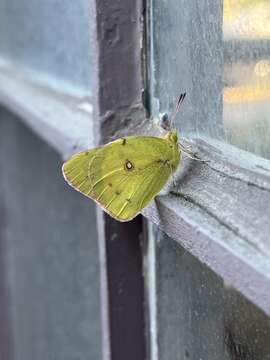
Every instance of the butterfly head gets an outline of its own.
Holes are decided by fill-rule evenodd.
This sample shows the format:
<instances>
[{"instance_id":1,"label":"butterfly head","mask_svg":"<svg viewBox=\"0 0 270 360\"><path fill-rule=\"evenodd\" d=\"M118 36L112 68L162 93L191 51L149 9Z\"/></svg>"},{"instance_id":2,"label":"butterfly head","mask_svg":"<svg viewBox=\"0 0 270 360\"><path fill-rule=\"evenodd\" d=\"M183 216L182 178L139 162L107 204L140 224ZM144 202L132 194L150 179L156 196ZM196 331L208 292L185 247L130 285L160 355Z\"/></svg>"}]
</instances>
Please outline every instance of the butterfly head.
<instances>
[{"instance_id":1,"label":"butterfly head","mask_svg":"<svg viewBox=\"0 0 270 360\"><path fill-rule=\"evenodd\" d=\"M167 133L165 137L168 141L174 144L177 144L178 142L178 136L176 131L171 131Z\"/></svg>"}]
</instances>

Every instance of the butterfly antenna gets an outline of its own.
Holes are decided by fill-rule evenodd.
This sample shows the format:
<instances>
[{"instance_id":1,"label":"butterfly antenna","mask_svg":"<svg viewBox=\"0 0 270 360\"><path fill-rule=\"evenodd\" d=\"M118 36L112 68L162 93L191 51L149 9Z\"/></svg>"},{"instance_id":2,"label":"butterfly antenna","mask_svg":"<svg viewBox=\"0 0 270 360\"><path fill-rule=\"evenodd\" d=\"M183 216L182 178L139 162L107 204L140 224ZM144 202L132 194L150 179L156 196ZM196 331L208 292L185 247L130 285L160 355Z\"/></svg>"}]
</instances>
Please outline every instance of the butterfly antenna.
<instances>
[{"instance_id":1,"label":"butterfly antenna","mask_svg":"<svg viewBox=\"0 0 270 360\"><path fill-rule=\"evenodd\" d=\"M179 97L178 96L178 100L176 106L176 107L171 117L170 122L170 128L172 128L173 123L176 117L186 96L186 93L181 93Z\"/></svg>"}]
</instances>

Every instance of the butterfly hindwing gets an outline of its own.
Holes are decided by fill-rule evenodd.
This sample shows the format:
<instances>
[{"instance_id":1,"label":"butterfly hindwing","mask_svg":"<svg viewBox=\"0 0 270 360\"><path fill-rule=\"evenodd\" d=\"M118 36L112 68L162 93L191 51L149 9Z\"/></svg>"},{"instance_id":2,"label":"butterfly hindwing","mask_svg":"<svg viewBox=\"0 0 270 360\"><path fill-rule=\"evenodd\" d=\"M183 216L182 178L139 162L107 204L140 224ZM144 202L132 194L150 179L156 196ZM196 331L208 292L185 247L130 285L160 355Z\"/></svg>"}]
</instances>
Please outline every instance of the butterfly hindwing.
<instances>
[{"instance_id":1,"label":"butterfly hindwing","mask_svg":"<svg viewBox=\"0 0 270 360\"><path fill-rule=\"evenodd\" d=\"M172 173L172 169L168 163L167 160L172 158L174 150L169 142L163 138L150 137L144 136L132 136L123 139L119 139L104 146L74 155L71 159L64 164L63 169L64 175L67 181L79 191L95 200L111 215L115 218L122 221L126 221L131 219L135 216L147 205L162 188Z\"/></svg>"}]
</instances>

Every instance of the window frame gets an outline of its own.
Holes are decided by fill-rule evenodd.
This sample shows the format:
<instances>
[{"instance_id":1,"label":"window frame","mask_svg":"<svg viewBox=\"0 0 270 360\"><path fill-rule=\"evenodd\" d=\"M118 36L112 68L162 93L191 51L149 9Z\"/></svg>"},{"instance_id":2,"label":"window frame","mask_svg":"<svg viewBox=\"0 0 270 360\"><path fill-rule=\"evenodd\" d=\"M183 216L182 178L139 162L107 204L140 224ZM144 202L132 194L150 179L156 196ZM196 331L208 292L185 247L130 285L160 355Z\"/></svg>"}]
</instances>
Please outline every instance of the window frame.
<instances>
[{"instance_id":1,"label":"window frame","mask_svg":"<svg viewBox=\"0 0 270 360\"><path fill-rule=\"evenodd\" d=\"M145 107L147 100L145 89L147 63L145 34L146 30L146 3L142 0L121 0L117 2L106 0L90 0L91 19L90 32L93 49L93 95L92 103L94 111L92 115L88 110L77 111L81 101L74 100L74 107L66 106L65 97L58 98L54 92L44 93L38 84L22 81L7 69L1 68L0 77L5 80L0 82L0 103L15 113L40 136L54 147L65 158L72 153L122 136L142 133L156 135L158 130L148 116ZM228 212L233 211L232 204L223 202L222 206L217 206L222 193L224 198L233 192L238 199L238 213L244 213L247 219L252 218L252 214L262 211L260 200L270 199L269 177L232 163L229 156L232 147L221 144L223 152L216 148L209 140L198 139L187 143L197 150L203 159L210 160L209 163L190 162L185 158L183 164L191 169L191 182L187 181L179 196L172 194L157 197L153 203L142 212L145 218L156 224L172 238L207 265L270 316L270 305L268 296L270 289L270 263L266 253L249 236L243 235L243 229L260 232L266 239L269 235L267 224L260 217L245 223L236 217L232 218L222 216L225 206ZM97 208L100 251L103 338L104 359L143 359L146 353L144 307L144 285L142 267L142 248L137 238L143 236L143 226L140 216L131 222L124 224L115 221ZM253 188L255 201L251 200L248 207L241 206L241 200L246 197L245 185ZM215 187L217 177L226 181L226 188L219 187L213 194L210 202L207 190ZM125 278L124 295L119 294L119 282ZM70 126L62 125L57 120L65 115ZM198 200L194 195L201 190L202 185L206 190ZM44 100L43 107L38 107L39 102L37 94ZM135 313L131 327L128 314ZM51 108L55 111L48 117L45 111ZM117 249L112 238L112 233L117 237ZM123 304L120 312L117 308L119 301ZM120 342L124 333L128 341ZM131 290L134 298L126 297ZM126 254L121 258L117 254ZM26 93L28 98L22 97Z\"/></svg>"},{"instance_id":2,"label":"window frame","mask_svg":"<svg viewBox=\"0 0 270 360\"><path fill-rule=\"evenodd\" d=\"M72 154L103 143L117 137L119 126L132 125L133 129L139 126L145 118L145 111L142 101L142 91L143 85L141 36L143 32L143 4L141 0L122 0L117 2L89 0L89 8L91 19L89 29L92 51L91 67L93 71L92 79L93 95L91 99L77 98L69 93L56 91L36 81L34 77L29 80L23 70L16 66L15 69L5 65L0 67L0 77L2 81L0 87L0 104L19 116L22 121L66 159ZM143 248L141 242L143 238L143 225L141 216L128 223L119 223L97 208L97 216L101 282L101 299L102 345L103 359L125 359L136 360L146 358L146 349L144 309Z\"/></svg>"}]
</instances>

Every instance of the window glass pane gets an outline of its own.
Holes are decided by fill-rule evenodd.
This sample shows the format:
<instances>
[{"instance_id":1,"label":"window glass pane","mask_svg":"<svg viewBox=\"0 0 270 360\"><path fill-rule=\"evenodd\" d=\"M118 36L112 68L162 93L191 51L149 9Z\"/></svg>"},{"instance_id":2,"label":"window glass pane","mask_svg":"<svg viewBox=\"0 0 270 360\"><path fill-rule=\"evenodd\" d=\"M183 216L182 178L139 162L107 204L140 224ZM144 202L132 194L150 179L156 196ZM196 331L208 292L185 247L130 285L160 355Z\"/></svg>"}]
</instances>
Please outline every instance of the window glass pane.
<instances>
[{"instance_id":1,"label":"window glass pane","mask_svg":"<svg viewBox=\"0 0 270 360\"><path fill-rule=\"evenodd\" d=\"M151 111L156 118L163 112L170 113L173 109L180 92L187 92L187 98L177 118L177 127L182 134L189 137L210 137L230 143L264 157L270 158L270 120L269 116L270 98L270 4L268 0L193 0L173 1L169 3L161 0L151 0L149 12L149 80Z\"/></svg>"},{"instance_id":2,"label":"window glass pane","mask_svg":"<svg viewBox=\"0 0 270 360\"><path fill-rule=\"evenodd\" d=\"M270 157L270 54L270 4L269 0L224 0L223 25L224 51L224 65L223 80L224 84L223 95L223 121L228 141L244 149L246 149L265 157Z\"/></svg>"},{"instance_id":3,"label":"window glass pane","mask_svg":"<svg viewBox=\"0 0 270 360\"><path fill-rule=\"evenodd\" d=\"M48 82L57 87L65 85L65 87L69 86L69 90L87 95L89 95L91 86L90 45L90 23L91 17L88 0L69 1L55 0L48 0L44 1L36 0L0 0L0 57L4 60L12 63L16 65L21 65L26 69L33 71L36 77L43 81Z\"/></svg>"},{"instance_id":4,"label":"window glass pane","mask_svg":"<svg viewBox=\"0 0 270 360\"><path fill-rule=\"evenodd\" d=\"M270 331L270 319L262 312L211 270L178 244L163 233L156 226L151 226L149 233L149 241L145 261L145 273L147 281L146 296L148 301L149 321L149 360L196 360L200 359L215 360L219 359L228 360L250 359L263 360L270 360L270 347L269 343Z\"/></svg>"},{"instance_id":5,"label":"window glass pane","mask_svg":"<svg viewBox=\"0 0 270 360\"><path fill-rule=\"evenodd\" d=\"M1 359L10 360L58 360L101 359L101 340L98 251L95 212L95 204L88 202L67 186L61 174L61 159L52 149L23 126L22 122L3 109L0 109L0 245L1 253L0 260L1 322L0 327Z\"/></svg>"}]
</instances>

